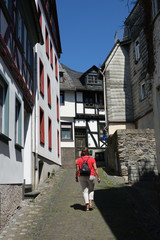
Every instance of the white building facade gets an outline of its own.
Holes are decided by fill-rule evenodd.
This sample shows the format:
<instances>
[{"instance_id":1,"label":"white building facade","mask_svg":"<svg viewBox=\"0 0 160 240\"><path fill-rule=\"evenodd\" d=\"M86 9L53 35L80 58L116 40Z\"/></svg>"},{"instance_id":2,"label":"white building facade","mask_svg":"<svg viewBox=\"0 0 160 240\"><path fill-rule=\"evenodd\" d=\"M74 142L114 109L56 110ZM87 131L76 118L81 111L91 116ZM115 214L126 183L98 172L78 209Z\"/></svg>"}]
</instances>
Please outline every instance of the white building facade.
<instances>
[{"instance_id":1,"label":"white building facade","mask_svg":"<svg viewBox=\"0 0 160 240\"><path fill-rule=\"evenodd\" d=\"M24 178L25 156L27 156L26 160L31 162L32 158L32 140L31 136L32 130L32 111L34 103L34 77L33 73L34 65L34 54L33 47L38 42L43 44L43 40L36 10L36 5L31 3L30 1L25 2L13 1L1 1L0 4L0 160L1 164L0 173L0 178L1 216L2 226L12 214L19 204L22 199Z\"/></svg>"},{"instance_id":2,"label":"white building facade","mask_svg":"<svg viewBox=\"0 0 160 240\"><path fill-rule=\"evenodd\" d=\"M44 45L37 44L35 48L36 56L35 81L36 86L35 87L35 105L34 109L33 118L34 125L32 134L33 138L33 176L32 183L36 189L38 183L42 182L49 177L53 170L55 170L61 165L60 142L60 127L59 104L59 95L60 91L59 86L59 59L61 51L61 47L58 24L56 5L56 1L46 1L40 0L36 2L40 25L44 41Z\"/></svg>"}]
</instances>

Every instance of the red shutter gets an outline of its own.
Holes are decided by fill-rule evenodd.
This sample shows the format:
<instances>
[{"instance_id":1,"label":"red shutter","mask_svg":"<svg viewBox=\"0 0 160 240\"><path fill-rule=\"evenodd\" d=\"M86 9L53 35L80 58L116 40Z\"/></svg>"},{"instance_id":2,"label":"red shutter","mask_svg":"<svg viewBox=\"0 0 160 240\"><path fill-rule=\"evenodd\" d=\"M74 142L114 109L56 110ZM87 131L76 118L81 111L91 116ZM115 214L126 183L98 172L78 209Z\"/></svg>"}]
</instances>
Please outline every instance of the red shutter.
<instances>
[{"instance_id":1,"label":"red shutter","mask_svg":"<svg viewBox=\"0 0 160 240\"><path fill-rule=\"evenodd\" d=\"M59 100L57 96L57 121L59 121Z\"/></svg>"},{"instance_id":2,"label":"red shutter","mask_svg":"<svg viewBox=\"0 0 160 240\"><path fill-rule=\"evenodd\" d=\"M59 155L59 131L57 129L57 145L58 157Z\"/></svg>"},{"instance_id":3,"label":"red shutter","mask_svg":"<svg viewBox=\"0 0 160 240\"><path fill-rule=\"evenodd\" d=\"M50 118L48 118L48 145L49 149L52 149L52 123Z\"/></svg>"},{"instance_id":4,"label":"red shutter","mask_svg":"<svg viewBox=\"0 0 160 240\"><path fill-rule=\"evenodd\" d=\"M46 53L49 58L49 37L47 28L45 29L46 37L45 35L46 39Z\"/></svg>"},{"instance_id":5,"label":"red shutter","mask_svg":"<svg viewBox=\"0 0 160 240\"><path fill-rule=\"evenodd\" d=\"M51 108L51 88L50 83L50 79L47 75L48 88L48 104Z\"/></svg>"},{"instance_id":6,"label":"red shutter","mask_svg":"<svg viewBox=\"0 0 160 240\"><path fill-rule=\"evenodd\" d=\"M44 67L42 62L41 61L40 59L39 62L39 68L40 82L40 91L44 96Z\"/></svg>"},{"instance_id":7,"label":"red shutter","mask_svg":"<svg viewBox=\"0 0 160 240\"><path fill-rule=\"evenodd\" d=\"M44 143L43 144L45 143L44 136L44 112L40 107L40 143Z\"/></svg>"},{"instance_id":8,"label":"red shutter","mask_svg":"<svg viewBox=\"0 0 160 240\"><path fill-rule=\"evenodd\" d=\"M55 54L55 76L58 81L58 71L57 58Z\"/></svg>"},{"instance_id":9,"label":"red shutter","mask_svg":"<svg viewBox=\"0 0 160 240\"><path fill-rule=\"evenodd\" d=\"M50 42L50 62L52 69L53 67L53 50L51 40Z\"/></svg>"}]
</instances>

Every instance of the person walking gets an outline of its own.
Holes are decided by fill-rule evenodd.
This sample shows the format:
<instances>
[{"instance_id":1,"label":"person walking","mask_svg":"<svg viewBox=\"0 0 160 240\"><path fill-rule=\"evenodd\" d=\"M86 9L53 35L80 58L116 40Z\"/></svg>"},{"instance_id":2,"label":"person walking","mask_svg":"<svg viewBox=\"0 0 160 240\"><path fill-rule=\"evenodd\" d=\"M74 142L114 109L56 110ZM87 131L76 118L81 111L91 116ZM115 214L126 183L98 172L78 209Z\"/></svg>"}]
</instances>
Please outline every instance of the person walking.
<instances>
[{"instance_id":1,"label":"person walking","mask_svg":"<svg viewBox=\"0 0 160 240\"><path fill-rule=\"evenodd\" d=\"M75 178L77 183L79 181L82 188L83 194L84 199L86 207L86 211L93 209L92 201L94 200L94 193L95 179L95 175L97 175L97 179L99 184L100 182L100 178L99 173L97 168L95 159L93 157L89 156L89 151L87 147L86 147L82 149L81 153L81 157L79 157L76 163L76 174ZM85 176L81 175L81 169L84 162L86 163L87 161L90 172L91 173L87 176Z\"/></svg>"}]
</instances>

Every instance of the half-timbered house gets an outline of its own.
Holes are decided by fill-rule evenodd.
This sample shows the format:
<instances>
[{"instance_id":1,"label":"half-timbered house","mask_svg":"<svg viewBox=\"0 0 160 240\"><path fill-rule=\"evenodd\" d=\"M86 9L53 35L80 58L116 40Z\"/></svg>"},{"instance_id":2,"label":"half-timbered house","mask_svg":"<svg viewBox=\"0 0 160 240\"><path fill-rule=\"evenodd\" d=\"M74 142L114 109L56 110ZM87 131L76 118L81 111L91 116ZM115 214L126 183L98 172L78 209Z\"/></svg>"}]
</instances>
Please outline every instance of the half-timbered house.
<instances>
[{"instance_id":1,"label":"half-timbered house","mask_svg":"<svg viewBox=\"0 0 160 240\"><path fill-rule=\"evenodd\" d=\"M1 219L2 226L12 214L19 204L22 199L22 186L24 182L24 177L26 173L25 162L29 162L31 165L32 159L32 111L34 103L34 53L33 48L37 42L43 44L43 39L39 23L35 2L31 1L14 1L1 0L0 3L0 166L0 197Z\"/></svg>"},{"instance_id":2,"label":"half-timbered house","mask_svg":"<svg viewBox=\"0 0 160 240\"><path fill-rule=\"evenodd\" d=\"M90 154L98 160L104 160L105 140L103 136L105 136L104 132L105 120L104 110L103 89L103 81L97 77L98 69L96 66L93 66L88 70L84 73L78 72L71 69L62 64L61 63L60 78L60 93L61 127L61 141L62 163L63 166L72 166L75 164L75 160L80 156L80 153L83 147L86 146L90 149Z\"/></svg>"}]
</instances>

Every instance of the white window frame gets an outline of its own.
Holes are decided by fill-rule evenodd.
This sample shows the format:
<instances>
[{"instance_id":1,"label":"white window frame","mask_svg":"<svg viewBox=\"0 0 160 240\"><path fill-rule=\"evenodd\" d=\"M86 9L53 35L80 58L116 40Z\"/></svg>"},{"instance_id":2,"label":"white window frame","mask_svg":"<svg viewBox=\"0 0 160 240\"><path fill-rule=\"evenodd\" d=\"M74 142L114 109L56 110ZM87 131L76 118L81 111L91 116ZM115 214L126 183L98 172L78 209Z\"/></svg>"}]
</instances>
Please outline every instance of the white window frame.
<instances>
[{"instance_id":1,"label":"white window frame","mask_svg":"<svg viewBox=\"0 0 160 240\"><path fill-rule=\"evenodd\" d=\"M135 55L135 59L137 62L140 58L140 45L139 38L137 38L134 43Z\"/></svg>"},{"instance_id":2,"label":"white window frame","mask_svg":"<svg viewBox=\"0 0 160 240\"><path fill-rule=\"evenodd\" d=\"M140 99L142 100L146 98L146 91L145 86L145 82L142 82L140 86Z\"/></svg>"},{"instance_id":3,"label":"white window frame","mask_svg":"<svg viewBox=\"0 0 160 240\"><path fill-rule=\"evenodd\" d=\"M61 122L61 141L72 141L73 140L72 127L72 122L67 123L69 122L65 123L67 122ZM63 138L63 134L62 133L64 129L68 129L70 132L70 137L68 138Z\"/></svg>"}]
</instances>

